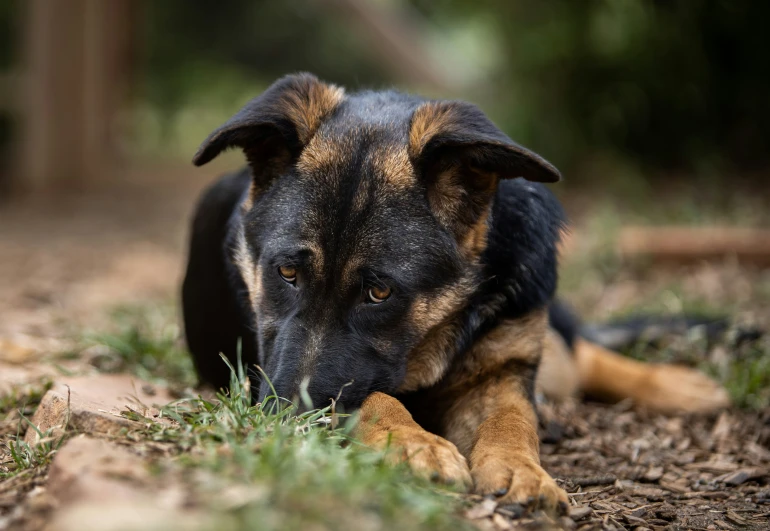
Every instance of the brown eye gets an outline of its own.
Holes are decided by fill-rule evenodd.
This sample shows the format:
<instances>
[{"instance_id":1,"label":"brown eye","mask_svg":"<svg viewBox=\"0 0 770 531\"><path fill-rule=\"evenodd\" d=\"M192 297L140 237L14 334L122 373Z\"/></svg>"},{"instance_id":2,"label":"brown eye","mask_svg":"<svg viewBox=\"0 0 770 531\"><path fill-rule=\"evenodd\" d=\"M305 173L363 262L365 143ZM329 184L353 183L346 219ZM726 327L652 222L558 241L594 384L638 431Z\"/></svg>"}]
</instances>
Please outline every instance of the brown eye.
<instances>
[{"instance_id":1,"label":"brown eye","mask_svg":"<svg viewBox=\"0 0 770 531\"><path fill-rule=\"evenodd\" d=\"M388 287L370 287L367 293L369 302L376 304L382 303L390 297L392 290Z\"/></svg>"},{"instance_id":2,"label":"brown eye","mask_svg":"<svg viewBox=\"0 0 770 531\"><path fill-rule=\"evenodd\" d=\"M280 266L278 269L279 274L283 280L291 284L295 283L296 279L297 272L295 267L289 266Z\"/></svg>"}]
</instances>

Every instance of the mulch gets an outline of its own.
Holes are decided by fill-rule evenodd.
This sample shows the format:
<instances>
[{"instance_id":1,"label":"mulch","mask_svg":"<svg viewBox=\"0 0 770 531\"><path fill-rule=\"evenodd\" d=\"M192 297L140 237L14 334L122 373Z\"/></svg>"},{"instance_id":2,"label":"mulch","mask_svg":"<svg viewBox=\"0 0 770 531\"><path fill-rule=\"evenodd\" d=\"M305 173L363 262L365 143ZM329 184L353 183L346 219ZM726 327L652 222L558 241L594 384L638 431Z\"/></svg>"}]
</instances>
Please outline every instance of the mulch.
<instances>
[{"instance_id":1,"label":"mulch","mask_svg":"<svg viewBox=\"0 0 770 531\"><path fill-rule=\"evenodd\" d=\"M602 404L572 402L556 406L545 405L541 408L542 438L541 457L543 465L568 493L572 504L568 517L555 520L541 514L529 514L523 507L498 505L492 500L480 500L465 514L483 529L523 529L618 530L625 529L770 530L770 410L758 413L735 410L712 417L670 417L633 410L629 404L606 405Z\"/></svg>"}]
</instances>

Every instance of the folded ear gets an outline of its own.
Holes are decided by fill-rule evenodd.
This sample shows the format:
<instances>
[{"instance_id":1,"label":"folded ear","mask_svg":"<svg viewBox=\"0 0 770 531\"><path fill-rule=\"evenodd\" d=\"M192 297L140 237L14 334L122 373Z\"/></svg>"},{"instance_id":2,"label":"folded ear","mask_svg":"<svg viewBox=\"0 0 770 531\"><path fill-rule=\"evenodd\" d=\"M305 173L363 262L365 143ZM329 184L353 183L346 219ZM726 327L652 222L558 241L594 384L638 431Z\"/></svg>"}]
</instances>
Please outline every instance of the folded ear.
<instances>
[{"instance_id":1,"label":"folded ear","mask_svg":"<svg viewBox=\"0 0 770 531\"><path fill-rule=\"evenodd\" d=\"M420 105L413 113L410 126L409 155L425 183L431 208L439 221L453 233L463 247L467 247L472 254L479 254L486 243L486 227L490 204L500 179L522 177L530 181L545 182L558 182L561 177L559 171L545 159L514 142L495 126L477 106L468 103L455 101L429 101Z\"/></svg>"},{"instance_id":2,"label":"folded ear","mask_svg":"<svg viewBox=\"0 0 770 531\"><path fill-rule=\"evenodd\" d=\"M500 178L509 178L522 177L530 181L545 182L558 182L561 177L559 171L550 163L535 153L515 143L494 125L479 108L472 104L456 101L430 101L424 103L416 109L412 117L410 132L410 155L413 160L424 160L437 154L437 150L445 150L462 156L467 164L478 171L495 174Z\"/></svg>"},{"instance_id":3,"label":"folded ear","mask_svg":"<svg viewBox=\"0 0 770 531\"><path fill-rule=\"evenodd\" d=\"M237 113L208 137L201 145L193 158L193 162L197 167L206 164L228 148L237 147L243 150L249 162L255 181L265 183L278 176L296 158L326 117L334 111L344 97L344 90L334 85L324 83L307 72L283 77L270 86L263 94L251 100Z\"/></svg>"}]
</instances>

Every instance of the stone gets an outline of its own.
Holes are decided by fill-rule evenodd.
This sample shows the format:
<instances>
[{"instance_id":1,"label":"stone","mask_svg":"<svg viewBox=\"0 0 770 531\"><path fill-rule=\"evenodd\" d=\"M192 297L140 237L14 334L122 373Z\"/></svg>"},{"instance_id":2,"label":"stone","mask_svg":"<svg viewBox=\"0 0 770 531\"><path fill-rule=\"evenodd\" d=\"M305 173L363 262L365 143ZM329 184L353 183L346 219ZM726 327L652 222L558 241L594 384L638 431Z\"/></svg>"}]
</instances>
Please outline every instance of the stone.
<instances>
[{"instance_id":1,"label":"stone","mask_svg":"<svg viewBox=\"0 0 770 531\"><path fill-rule=\"evenodd\" d=\"M106 374L99 374L91 376L60 377L56 385L46 393L31 420L38 430L28 429L25 435L25 441L30 444L39 443L40 436L38 431L43 434L51 430L49 435L55 438L61 436L66 425L71 428L82 432L115 435L121 431L141 428L141 423L124 418L119 414L129 408L143 415L156 412L155 406L161 406L170 403L173 399L166 390L125 374L112 375Z\"/></svg>"},{"instance_id":2,"label":"stone","mask_svg":"<svg viewBox=\"0 0 770 531\"><path fill-rule=\"evenodd\" d=\"M48 488L51 495L60 503L67 504L74 501L107 502L111 500L138 501L142 487L146 486L150 477L142 458L119 445L102 439L94 439L82 434L65 443L55 456L49 471Z\"/></svg>"},{"instance_id":3,"label":"stone","mask_svg":"<svg viewBox=\"0 0 770 531\"><path fill-rule=\"evenodd\" d=\"M149 472L146 461L126 447L110 441L79 435L67 441L55 456L50 468L47 488L56 508L45 530L51 531L79 531L85 529L96 529L113 531L144 530L184 530L215 529L217 524L212 517L185 505L189 497L175 474L160 477Z\"/></svg>"},{"instance_id":4,"label":"stone","mask_svg":"<svg viewBox=\"0 0 770 531\"><path fill-rule=\"evenodd\" d=\"M586 506L574 506L569 508L569 517L576 521L580 521L593 513L593 511L590 507Z\"/></svg>"}]
</instances>

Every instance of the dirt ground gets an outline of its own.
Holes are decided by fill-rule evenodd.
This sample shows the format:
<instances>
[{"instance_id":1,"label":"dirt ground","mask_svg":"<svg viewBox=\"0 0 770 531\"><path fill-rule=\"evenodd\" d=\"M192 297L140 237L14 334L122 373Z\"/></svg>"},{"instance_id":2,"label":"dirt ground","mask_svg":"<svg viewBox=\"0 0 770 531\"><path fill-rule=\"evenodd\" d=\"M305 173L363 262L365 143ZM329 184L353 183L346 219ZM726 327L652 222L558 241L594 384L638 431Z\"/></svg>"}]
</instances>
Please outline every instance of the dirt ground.
<instances>
[{"instance_id":1,"label":"dirt ground","mask_svg":"<svg viewBox=\"0 0 770 531\"><path fill-rule=\"evenodd\" d=\"M521 508L500 506L481 500L470 514L483 529L546 529L557 525L581 529L770 529L770 412L734 409L712 418L665 417L632 410L629 404L607 405L576 402L543 408L543 463L581 507L570 512L570 519L555 523L543 518L516 519ZM179 178L180 170L168 170L173 177L155 182L148 174L134 173L108 189L32 197L0 206L0 342L30 345L39 350L64 350L75 333L105 325L107 310L121 303L174 299L182 270L186 224L195 198L208 179L204 174L192 172L188 181ZM654 275L639 283L633 272L618 272L614 288L603 287L596 277L586 277L587 286L572 303L596 317L603 314L601 307L615 309L645 296L650 283L664 285L668 276ZM736 265L697 268L684 280L694 290L715 294L717 304L745 291L749 300L758 273L766 282L767 272L746 274ZM753 321L767 320L765 299L759 304L746 304ZM28 483L19 491L30 491L44 482L44 476L35 475L15 480ZM0 517L11 508L3 495L10 487L0 483ZM724 290L724 282L735 282L734 289Z\"/></svg>"},{"instance_id":2,"label":"dirt ground","mask_svg":"<svg viewBox=\"0 0 770 531\"><path fill-rule=\"evenodd\" d=\"M541 452L544 465L556 478L564 478L562 485L573 499L590 508L592 512L571 513L580 528L610 528L739 529L770 529L770 490L766 483L770 457L770 415L731 411L714 418L667 417L636 412L624 404L609 406L589 403L564 405L549 411L550 424Z\"/></svg>"}]
</instances>

